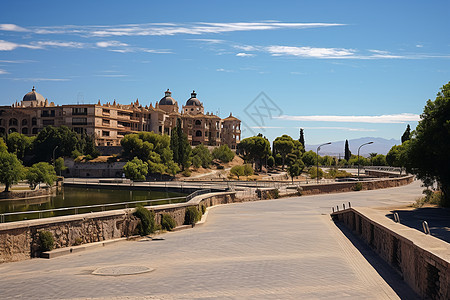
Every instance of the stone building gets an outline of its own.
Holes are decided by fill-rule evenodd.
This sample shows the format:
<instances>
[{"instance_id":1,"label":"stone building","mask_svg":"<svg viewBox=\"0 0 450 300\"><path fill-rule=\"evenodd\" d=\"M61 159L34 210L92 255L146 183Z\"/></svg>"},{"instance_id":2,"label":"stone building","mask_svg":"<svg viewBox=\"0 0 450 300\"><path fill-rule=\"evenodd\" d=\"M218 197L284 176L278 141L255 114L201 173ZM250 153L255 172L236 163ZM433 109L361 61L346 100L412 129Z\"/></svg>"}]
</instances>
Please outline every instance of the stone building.
<instances>
[{"instance_id":1,"label":"stone building","mask_svg":"<svg viewBox=\"0 0 450 300\"><path fill-rule=\"evenodd\" d=\"M94 135L97 146L115 146L120 145L120 141L126 134L142 131L152 131L157 133L170 135L172 130L176 125L177 119L181 120L183 130L186 134L191 145L203 144L213 146L225 144L234 150L240 139L240 120L231 115L224 120L208 111L205 115L203 103L197 99L197 95L194 90L180 112L178 102L172 97L172 93L167 89L163 98L154 105L142 106L138 100L128 105L123 105L115 102L111 103L83 104L57 105L49 101L36 91L34 87L32 91L26 94L20 102L16 102L10 106L0 106L0 135L6 135L13 132L18 132L31 136L36 135L46 126L60 126L64 125L79 133Z\"/></svg>"}]
</instances>

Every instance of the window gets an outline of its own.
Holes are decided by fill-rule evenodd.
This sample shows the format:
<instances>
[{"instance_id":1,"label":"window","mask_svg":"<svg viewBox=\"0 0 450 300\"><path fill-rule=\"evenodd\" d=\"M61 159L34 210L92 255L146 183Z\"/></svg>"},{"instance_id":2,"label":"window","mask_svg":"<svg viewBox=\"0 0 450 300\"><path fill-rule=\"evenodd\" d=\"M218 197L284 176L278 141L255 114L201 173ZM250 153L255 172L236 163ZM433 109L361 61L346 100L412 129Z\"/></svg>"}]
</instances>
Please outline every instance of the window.
<instances>
[{"instance_id":1,"label":"window","mask_svg":"<svg viewBox=\"0 0 450 300\"><path fill-rule=\"evenodd\" d=\"M17 126L18 124L18 123L17 119L13 118L9 120L9 126Z\"/></svg>"},{"instance_id":2,"label":"window","mask_svg":"<svg viewBox=\"0 0 450 300\"><path fill-rule=\"evenodd\" d=\"M87 115L87 108L85 107L74 107L76 108L72 108L72 115Z\"/></svg>"},{"instance_id":3,"label":"window","mask_svg":"<svg viewBox=\"0 0 450 300\"><path fill-rule=\"evenodd\" d=\"M110 120L103 119L102 121L102 125L107 126L111 125L110 124Z\"/></svg>"},{"instance_id":4,"label":"window","mask_svg":"<svg viewBox=\"0 0 450 300\"><path fill-rule=\"evenodd\" d=\"M54 123L54 120L52 119L46 119L48 120L43 120L43 125L46 126L52 125L53 127Z\"/></svg>"},{"instance_id":5,"label":"window","mask_svg":"<svg viewBox=\"0 0 450 300\"><path fill-rule=\"evenodd\" d=\"M21 123L22 123L22 127L23 126L27 125L27 120L25 119L23 119Z\"/></svg>"},{"instance_id":6,"label":"window","mask_svg":"<svg viewBox=\"0 0 450 300\"><path fill-rule=\"evenodd\" d=\"M87 125L87 118L73 118L72 121L72 125Z\"/></svg>"},{"instance_id":7,"label":"window","mask_svg":"<svg viewBox=\"0 0 450 300\"><path fill-rule=\"evenodd\" d=\"M102 136L110 136L110 132L108 131L103 130L102 132Z\"/></svg>"},{"instance_id":8,"label":"window","mask_svg":"<svg viewBox=\"0 0 450 300\"><path fill-rule=\"evenodd\" d=\"M110 114L110 110L108 109L103 109L103 114Z\"/></svg>"},{"instance_id":9,"label":"window","mask_svg":"<svg viewBox=\"0 0 450 300\"><path fill-rule=\"evenodd\" d=\"M37 120L34 116L32 119L32 126L36 126L37 124Z\"/></svg>"},{"instance_id":10,"label":"window","mask_svg":"<svg viewBox=\"0 0 450 300\"><path fill-rule=\"evenodd\" d=\"M9 133L17 132L17 129L15 128L10 128L9 131Z\"/></svg>"},{"instance_id":11,"label":"window","mask_svg":"<svg viewBox=\"0 0 450 300\"><path fill-rule=\"evenodd\" d=\"M22 128L22 134L28 134L28 128L24 127L26 128Z\"/></svg>"},{"instance_id":12,"label":"window","mask_svg":"<svg viewBox=\"0 0 450 300\"><path fill-rule=\"evenodd\" d=\"M203 136L202 135L202 132L199 130L196 131L196 136L199 137Z\"/></svg>"},{"instance_id":13,"label":"window","mask_svg":"<svg viewBox=\"0 0 450 300\"><path fill-rule=\"evenodd\" d=\"M37 134L38 132L38 128L32 128L32 134Z\"/></svg>"},{"instance_id":14,"label":"window","mask_svg":"<svg viewBox=\"0 0 450 300\"><path fill-rule=\"evenodd\" d=\"M201 125L201 121L200 120L196 120L195 123L195 125Z\"/></svg>"}]
</instances>

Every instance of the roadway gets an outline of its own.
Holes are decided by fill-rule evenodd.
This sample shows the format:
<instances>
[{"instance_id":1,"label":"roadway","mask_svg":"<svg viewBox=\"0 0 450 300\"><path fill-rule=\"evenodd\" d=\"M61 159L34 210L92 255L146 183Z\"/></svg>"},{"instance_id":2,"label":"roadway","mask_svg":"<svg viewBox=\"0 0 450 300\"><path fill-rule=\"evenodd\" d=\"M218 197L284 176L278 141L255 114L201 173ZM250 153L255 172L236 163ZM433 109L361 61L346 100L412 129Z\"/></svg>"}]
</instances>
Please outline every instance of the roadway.
<instances>
[{"instance_id":1,"label":"roadway","mask_svg":"<svg viewBox=\"0 0 450 300\"><path fill-rule=\"evenodd\" d=\"M365 206L378 207L401 206L412 202L421 195L420 183L416 181L408 186L379 190L326 195L320 195L231 204L214 207L209 210L207 222L192 229L162 234L163 241L129 241L49 260L37 259L0 265L0 287L2 299L226 299L315 299L319 298L348 299L383 299L414 298L413 294L400 278L368 249L356 240L350 241L345 235L330 219L331 207L351 202L353 206ZM112 277L91 275L95 269L107 266L144 266L155 268L153 272L134 275Z\"/></svg>"}]
</instances>

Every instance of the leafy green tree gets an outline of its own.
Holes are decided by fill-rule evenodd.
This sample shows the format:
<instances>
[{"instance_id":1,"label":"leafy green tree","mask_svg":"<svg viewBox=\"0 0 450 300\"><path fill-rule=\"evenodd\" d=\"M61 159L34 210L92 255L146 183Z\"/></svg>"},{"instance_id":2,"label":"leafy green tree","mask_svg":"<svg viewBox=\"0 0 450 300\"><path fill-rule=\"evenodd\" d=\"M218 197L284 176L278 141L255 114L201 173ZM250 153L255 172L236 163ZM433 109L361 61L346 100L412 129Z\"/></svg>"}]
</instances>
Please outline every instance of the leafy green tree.
<instances>
[{"instance_id":1,"label":"leafy green tree","mask_svg":"<svg viewBox=\"0 0 450 300\"><path fill-rule=\"evenodd\" d=\"M7 150L7 146L3 138L1 136L0 138L0 152L7 152L8 148Z\"/></svg>"},{"instance_id":2,"label":"leafy green tree","mask_svg":"<svg viewBox=\"0 0 450 300\"><path fill-rule=\"evenodd\" d=\"M26 153L30 152L32 148L34 137L29 137L23 134L22 134L16 132L9 134L7 137L6 143L8 148L8 152L16 154L17 158L22 160Z\"/></svg>"},{"instance_id":3,"label":"leafy green tree","mask_svg":"<svg viewBox=\"0 0 450 300\"><path fill-rule=\"evenodd\" d=\"M344 159L347 161L349 161L351 157L351 152L350 152L348 140L346 140L345 143L344 155Z\"/></svg>"},{"instance_id":4,"label":"leafy green tree","mask_svg":"<svg viewBox=\"0 0 450 300\"><path fill-rule=\"evenodd\" d=\"M303 162L300 160L299 160L293 164L289 166L287 171L288 173L291 178L292 182L293 182L294 177L296 177L300 175L304 168L305 167Z\"/></svg>"},{"instance_id":5,"label":"leafy green tree","mask_svg":"<svg viewBox=\"0 0 450 300\"><path fill-rule=\"evenodd\" d=\"M310 151L305 152L302 157L302 160L306 166L312 166L316 164L316 159L317 155L314 151L310 150Z\"/></svg>"},{"instance_id":6,"label":"leafy green tree","mask_svg":"<svg viewBox=\"0 0 450 300\"><path fill-rule=\"evenodd\" d=\"M396 167L401 167L401 168L405 167L405 166L407 162L407 149L409 145L410 141L406 141L402 144L397 146L397 145L393 146L390 150L386 156L386 161L389 166Z\"/></svg>"},{"instance_id":7,"label":"leafy green tree","mask_svg":"<svg viewBox=\"0 0 450 300\"><path fill-rule=\"evenodd\" d=\"M267 160L267 164L269 168L273 168L275 165L275 160L273 156L269 156Z\"/></svg>"},{"instance_id":8,"label":"leafy green tree","mask_svg":"<svg viewBox=\"0 0 450 300\"><path fill-rule=\"evenodd\" d=\"M94 158L98 157L101 153L96 149L95 144L95 137L96 136L92 135L83 134L79 142L79 149L82 149L83 154L88 155L89 155Z\"/></svg>"},{"instance_id":9,"label":"leafy green tree","mask_svg":"<svg viewBox=\"0 0 450 300\"><path fill-rule=\"evenodd\" d=\"M129 161L125 164L123 168L126 178L133 180L138 180L140 181L145 180L146 176L148 173L148 165L144 162L136 157L134 157L133 160Z\"/></svg>"},{"instance_id":10,"label":"leafy green tree","mask_svg":"<svg viewBox=\"0 0 450 300\"><path fill-rule=\"evenodd\" d=\"M318 167L314 166L309 169L308 174L309 174L311 179L316 179L318 174L319 178L319 179L323 178L324 174L323 170L320 168L319 168L317 173L317 168Z\"/></svg>"},{"instance_id":11,"label":"leafy green tree","mask_svg":"<svg viewBox=\"0 0 450 300\"><path fill-rule=\"evenodd\" d=\"M239 150L242 154L246 162L250 162L255 163L256 166L259 166L259 170L261 170L264 163L270 154L271 154L270 143L268 140L261 135L252 137L246 138L241 141L239 145Z\"/></svg>"},{"instance_id":12,"label":"leafy green tree","mask_svg":"<svg viewBox=\"0 0 450 300\"><path fill-rule=\"evenodd\" d=\"M253 175L254 173L252 166L249 164L244 164L243 167L243 175L247 177Z\"/></svg>"},{"instance_id":13,"label":"leafy green tree","mask_svg":"<svg viewBox=\"0 0 450 300\"><path fill-rule=\"evenodd\" d=\"M356 155L352 155L348 162L348 165L357 166L358 164L362 166L365 166L370 165L370 160L360 155L358 159L358 156Z\"/></svg>"},{"instance_id":14,"label":"leafy green tree","mask_svg":"<svg viewBox=\"0 0 450 300\"><path fill-rule=\"evenodd\" d=\"M371 164L375 166L386 166L387 164L386 160L386 156L382 154L377 154L376 156L371 159Z\"/></svg>"},{"instance_id":15,"label":"leafy green tree","mask_svg":"<svg viewBox=\"0 0 450 300\"><path fill-rule=\"evenodd\" d=\"M450 142L450 82L442 87L438 93L434 101L428 100L417 126L407 148L407 170L417 175L418 178L428 182L437 181L443 195L443 200L442 202L444 206L450 206Z\"/></svg>"},{"instance_id":16,"label":"leafy green tree","mask_svg":"<svg viewBox=\"0 0 450 300\"><path fill-rule=\"evenodd\" d=\"M303 153L305 150L304 151L305 147L304 131L302 127L300 130L300 134L299 141L303 148Z\"/></svg>"},{"instance_id":17,"label":"leafy green tree","mask_svg":"<svg viewBox=\"0 0 450 300\"><path fill-rule=\"evenodd\" d=\"M61 172L67 169L67 167L65 165L64 158L62 157L60 157L55 160L55 172L61 176Z\"/></svg>"},{"instance_id":18,"label":"leafy green tree","mask_svg":"<svg viewBox=\"0 0 450 300\"><path fill-rule=\"evenodd\" d=\"M55 182L57 178L55 170L53 166L46 162L41 162L34 164L26 170L26 178L31 188L33 189L40 183L44 183L48 186L52 186L54 182Z\"/></svg>"},{"instance_id":19,"label":"leafy green tree","mask_svg":"<svg viewBox=\"0 0 450 300\"><path fill-rule=\"evenodd\" d=\"M65 126L54 127L52 126L47 126L38 134L33 142L33 147L36 161L43 161L50 162L53 158L53 150L55 150L55 157L66 156L70 156L74 150L83 151L80 147L81 136Z\"/></svg>"},{"instance_id":20,"label":"leafy green tree","mask_svg":"<svg viewBox=\"0 0 450 300\"><path fill-rule=\"evenodd\" d=\"M194 166L198 167L201 166L204 168L208 168L211 164L213 158L210 152L207 147L202 144L200 144L193 148L192 152L193 158L193 162ZM194 161L195 158L195 163Z\"/></svg>"},{"instance_id":21,"label":"leafy green tree","mask_svg":"<svg viewBox=\"0 0 450 300\"><path fill-rule=\"evenodd\" d=\"M401 138L401 141L402 143L406 141L410 140L411 136L411 132L410 125L408 124L406 129L404 133Z\"/></svg>"},{"instance_id":22,"label":"leafy green tree","mask_svg":"<svg viewBox=\"0 0 450 300\"><path fill-rule=\"evenodd\" d=\"M235 155L233 151L226 145L221 145L221 146L216 148L212 151L212 155L214 159L217 159L224 163L228 163L228 162L232 161Z\"/></svg>"},{"instance_id":23,"label":"leafy green tree","mask_svg":"<svg viewBox=\"0 0 450 300\"><path fill-rule=\"evenodd\" d=\"M244 166L242 165L235 165L237 166L233 166L230 170L230 174L237 176L238 180L240 179L240 176L244 176L245 175L244 170Z\"/></svg>"},{"instance_id":24,"label":"leafy green tree","mask_svg":"<svg viewBox=\"0 0 450 300\"><path fill-rule=\"evenodd\" d=\"M282 135L281 137L277 137L274 141L274 144L273 142L275 152L281 155L282 159L282 170L284 170L284 168L286 161L287 155L291 153L292 152L294 148L294 144L293 140L290 136L286 135Z\"/></svg>"},{"instance_id":25,"label":"leafy green tree","mask_svg":"<svg viewBox=\"0 0 450 300\"><path fill-rule=\"evenodd\" d=\"M17 158L15 154L6 152L0 152L0 182L5 185L5 192L9 192L10 186L14 184L23 179L24 173L24 168L21 162Z\"/></svg>"},{"instance_id":26,"label":"leafy green tree","mask_svg":"<svg viewBox=\"0 0 450 300\"><path fill-rule=\"evenodd\" d=\"M173 154L174 161L180 166L183 171L191 165L190 155L191 156L192 149L188 141L187 135L183 131L181 125L181 119L177 119L177 126L172 129L170 141L170 149L172 150Z\"/></svg>"}]
</instances>

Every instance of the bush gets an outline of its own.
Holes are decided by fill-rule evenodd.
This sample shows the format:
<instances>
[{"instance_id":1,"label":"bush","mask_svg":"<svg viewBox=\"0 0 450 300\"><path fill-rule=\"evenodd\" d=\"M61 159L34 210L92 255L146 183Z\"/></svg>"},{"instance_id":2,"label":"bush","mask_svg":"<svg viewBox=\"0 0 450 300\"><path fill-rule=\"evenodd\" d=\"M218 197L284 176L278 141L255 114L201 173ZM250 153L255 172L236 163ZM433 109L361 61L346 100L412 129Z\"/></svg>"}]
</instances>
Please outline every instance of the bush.
<instances>
[{"instance_id":1,"label":"bush","mask_svg":"<svg viewBox=\"0 0 450 300\"><path fill-rule=\"evenodd\" d=\"M309 174L311 179L316 179L317 177L317 167L313 166L314 167L311 167L308 173ZM323 178L324 173L322 169L320 168L319 167L318 172L319 179Z\"/></svg>"},{"instance_id":2,"label":"bush","mask_svg":"<svg viewBox=\"0 0 450 300\"><path fill-rule=\"evenodd\" d=\"M201 214L199 210L195 206L191 206L191 207L186 208L185 217L185 224L188 225L193 225L201 219Z\"/></svg>"},{"instance_id":3,"label":"bush","mask_svg":"<svg viewBox=\"0 0 450 300\"><path fill-rule=\"evenodd\" d=\"M191 173L189 169L185 169L182 173L182 175L186 177L190 177L191 175Z\"/></svg>"},{"instance_id":4,"label":"bush","mask_svg":"<svg viewBox=\"0 0 450 300\"><path fill-rule=\"evenodd\" d=\"M145 208L141 206L138 206L133 214L135 216L140 219L140 222L137 227L138 231L138 233L142 236L144 236L154 232L155 230L155 215L153 211L150 211Z\"/></svg>"},{"instance_id":5,"label":"bush","mask_svg":"<svg viewBox=\"0 0 450 300\"><path fill-rule=\"evenodd\" d=\"M42 251L49 251L53 249L54 247L54 240L53 235L51 232L47 231L41 231L40 233L39 231L39 236L40 246Z\"/></svg>"},{"instance_id":6,"label":"bush","mask_svg":"<svg viewBox=\"0 0 450 300\"><path fill-rule=\"evenodd\" d=\"M235 155L233 151L226 145L223 145L219 147L214 149L212 153L213 158L216 159L217 159L224 163L228 163L228 162L232 161Z\"/></svg>"},{"instance_id":7,"label":"bush","mask_svg":"<svg viewBox=\"0 0 450 300\"><path fill-rule=\"evenodd\" d=\"M215 168L220 169L224 169L224 166L223 165L219 165Z\"/></svg>"},{"instance_id":8,"label":"bush","mask_svg":"<svg viewBox=\"0 0 450 300\"><path fill-rule=\"evenodd\" d=\"M361 191L363 188L363 186L361 182L358 182L354 185L353 190L356 191Z\"/></svg>"},{"instance_id":9,"label":"bush","mask_svg":"<svg viewBox=\"0 0 450 300\"><path fill-rule=\"evenodd\" d=\"M416 202L413 206L417 208L421 207L425 204L431 204L439 206L443 206L443 196L441 191L433 191L429 189L424 189L422 193L426 196L420 198L416 200Z\"/></svg>"},{"instance_id":10,"label":"bush","mask_svg":"<svg viewBox=\"0 0 450 300\"><path fill-rule=\"evenodd\" d=\"M167 230L170 231L174 228L176 227L176 223L172 216L169 214L163 214L161 218L161 226L163 230Z\"/></svg>"}]
</instances>

